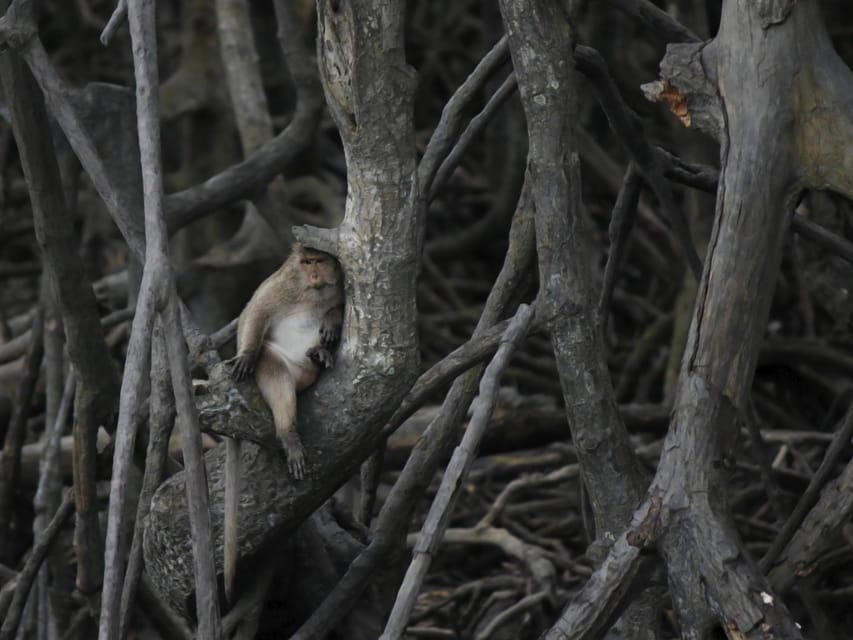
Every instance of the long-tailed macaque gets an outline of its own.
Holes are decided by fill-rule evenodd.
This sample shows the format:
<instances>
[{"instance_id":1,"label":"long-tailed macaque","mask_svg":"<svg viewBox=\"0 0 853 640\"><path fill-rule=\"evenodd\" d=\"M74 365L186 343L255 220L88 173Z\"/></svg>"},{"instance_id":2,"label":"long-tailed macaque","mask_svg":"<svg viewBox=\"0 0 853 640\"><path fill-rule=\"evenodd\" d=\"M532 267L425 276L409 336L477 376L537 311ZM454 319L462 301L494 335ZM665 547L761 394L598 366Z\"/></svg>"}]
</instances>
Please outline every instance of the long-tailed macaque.
<instances>
[{"instance_id":1,"label":"long-tailed macaque","mask_svg":"<svg viewBox=\"0 0 853 640\"><path fill-rule=\"evenodd\" d=\"M239 317L237 335L237 355L232 361L232 378L240 381L253 372L261 394L272 412L277 434L284 448L290 473L298 480L303 478L305 470L305 454L296 426L296 394L314 383L322 367L327 368L333 365L333 356L330 349L340 337L344 303L342 275L339 263L329 254L296 244L284 264L260 285ZM226 451L226 485L224 541L224 574L226 597L231 601L237 557L237 514L239 502L239 443L235 440L229 441Z\"/></svg>"}]
</instances>

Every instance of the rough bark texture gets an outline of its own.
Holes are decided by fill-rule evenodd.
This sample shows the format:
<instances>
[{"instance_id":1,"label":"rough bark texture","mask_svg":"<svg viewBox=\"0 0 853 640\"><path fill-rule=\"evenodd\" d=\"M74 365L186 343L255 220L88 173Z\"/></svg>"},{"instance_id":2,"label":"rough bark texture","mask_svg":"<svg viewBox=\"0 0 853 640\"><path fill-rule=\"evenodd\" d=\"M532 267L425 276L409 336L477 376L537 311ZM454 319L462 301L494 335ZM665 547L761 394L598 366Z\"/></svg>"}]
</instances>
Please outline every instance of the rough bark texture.
<instances>
[{"instance_id":1,"label":"rough bark texture","mask_svg":"<svg viewBox=\"0 0 853 640\"><path fill-rule=\"evenodd\" d=\"M642 499L645 482L616 406L597 314L598 296L593 286L590 230L580 208L580 175L574 126L576 115L576 85L573 58L562 54L574 48L569 24L554 3L538 2L523 6L513 2L500 3L527 122L529 138L528 164L536 212L535 221L540 280L539 304L553 343L570 428L595 518L595 545L602 551L610 546ZM654 637L654 608L645 607L645 614L631 632L634 637Z\"/></svg>"},{"instance_id":2,"label":"rough bark texture","mask_svg":"<svg viewBox=\"0 0 853 640\"><path fill-rule=\"evenodd\" d=\"M811 113L799 111L798 94L816 89L801 70L820 67L830 48L814 2L802 2L773 27L761 28L756 5L743 1L725 3L718 37L702 50L702 66L716 76L726 129L721 132L722 171L718 191L716 220L683 362L674 415L652 493L661 496L674 518L661 547L669 568L670 585L686 637L703 638L710 631L701 612L707 606L732 633L738 631L748 638L799 637L799 632L781 601L767 596L770 588L736 538L727 513L725 463L738 416L743 415L769 310L791 212L804 185L793 144L797 131L811 120ZM800 55L789 55L795 42Z\"/></svg>"},{"instance_id":3,"label":"rough bark texture","mask_svg":"<svg viewBox=\"0 0 853 640\"><path fill-rule=\"evenodd\" d=\"M684 638L706 640L720 627L732 638L801 638L800 632L783 602L777 598L736 536L726 501L727 468L738 420L748 413L749 392L767 319L792 209L805 187L830 187L849 195L850 176L841 155L850 138L829 139L827 121L846 131L850 122L851 74L835 57L814 1L753 3L745 0L724 3L718 36L707 44L671 46L661 67L664 82L646 89L648 97L666 100L685 124L695 124L720 139L722 169L718 186L715 222L680 373L672 420L647 505L659 504L657 517L627 534L629 545L653 543L659 535L658 547L667 565L670 591ZM630 575L639 557L625 548L621 537L605 562L575 602L600 602L625 586L607 582L608 575ZM593 637L595 625L577 617L579 609L568 608L554 629L573 638ZM818 121L824 122L823 148L818 150L810 133ZM611 615L616 606L600 608L599 618Z\"/></svg>"},{"instance_id":4,"label":"rough bark texture","mask_svg":"<svg viewBox=\"0 0 853 640\"><path fill-rule=\"evenodd\" d=\"M307 478L297 483L289 476L279 451L247 443L243 447L241 468L253 470L244 480L241 501L239 543L244 555L294 529L356 470L376 443L384 423L417 374L414 286L421 234L412 121L414 76L404 59L401 24L402 8L393 3L321 3L319 47L322 58L338 62L334 70L321 64L321 73L347 154L348 194L344 223L334 232L298 228L297 237L308 245L337 253L345 271L347 303L343 337L335 368L323 375L318 384L299 398L299 426L307 456ZM184 611L192 591L191 548L182 473L168 480L155 495L146 529L145 548L146 567L159 591L178 609ZM215 543L221 546L224 446L207 454ZM224 395L233 383L214 374L211 389Z\"/></svg>"}]
</instances>

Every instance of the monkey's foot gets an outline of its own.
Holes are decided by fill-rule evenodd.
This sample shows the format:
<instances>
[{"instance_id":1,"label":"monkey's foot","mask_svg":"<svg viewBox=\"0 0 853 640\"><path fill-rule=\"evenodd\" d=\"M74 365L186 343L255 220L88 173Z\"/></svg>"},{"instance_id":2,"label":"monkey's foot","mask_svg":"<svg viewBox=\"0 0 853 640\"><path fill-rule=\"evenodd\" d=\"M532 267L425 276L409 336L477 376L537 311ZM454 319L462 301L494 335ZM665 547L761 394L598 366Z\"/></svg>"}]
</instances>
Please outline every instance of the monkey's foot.
<instances>
[{"instance_id":1,"label":"monkey's foot","mask_svg":"<svg viewBox=\"0 0 853 640\"><path fill-rule=\"evenodd\" d=\"M227 362L230 367L231 377L236 381L241 381L247 378L254 370L256 357L254 353L246 353L236 356Z\"/></svg>"},{"instance_id":2,"label":"monkey's foot","mask_svg":"<svg viewBox=\"0 0 853 640\"><path fill-rule=\"evenodd\" d=\"M303 480L305 473L305 451L298 434L294 431L279 435L286 454L288 469L291 475L297 480Z\"/></svg>"},{"instance_id":3,"label":"monkey's foot","mask_svg":"<svg viewBox=\"0 0 853 640\"><path fill-rule=\"evenodd\" d=\"M330 351L324 347L314 347L308 350L307 355L310 360L316 364L325 368L331 368L334 364L334 357Z\"/></svg>"}]
</instances>

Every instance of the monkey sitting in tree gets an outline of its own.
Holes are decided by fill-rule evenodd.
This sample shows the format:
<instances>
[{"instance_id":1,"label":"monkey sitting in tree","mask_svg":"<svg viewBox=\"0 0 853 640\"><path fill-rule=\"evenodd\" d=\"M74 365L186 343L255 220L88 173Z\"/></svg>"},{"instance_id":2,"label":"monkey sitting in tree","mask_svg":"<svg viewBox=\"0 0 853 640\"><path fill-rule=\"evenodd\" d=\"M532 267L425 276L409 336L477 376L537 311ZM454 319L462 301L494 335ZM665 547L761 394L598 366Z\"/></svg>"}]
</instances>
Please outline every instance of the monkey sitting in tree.
<instances>
[{"instance_id":1,"label":"monkey sitting in tree","mask_svg":"<svg viewBox=\"0 0 853 640\"><path fill-rule=\"evenodd\" d=\"M237 355L231 361L231 375L240 382L253 372L261 394L272 412L276 431L286 453L289 472L297 480L302 480L305 472L305 453L296 426L296 394L314 383L322 366L328 368L334 364L330 349L340 336L344 301L342 275L338 261L330 254L295 244L283 265L260 285L239 317L237 336ZM228 439L226 450L224 524L224 584L227 602L233 603L238 551L238 517L240 486L240 447L238 439Z\"/></svg>"},{"instance_id":2,"label":"monkey sitting in tree","mask_svg":"<svg viewBox=\"0 0 853 640\"><path fill-rule=\"evenodd\" d=\"M330 349L340 336L344 304L342 276L338 261L330 254L295 244L290 255L280 268L266 279L258 288L239 317L237 335L237 355L232 361L232 378L243 381L253 370L261 394L272 412L277 434L285 450L290 473L298 480L304 477L304 450L296 426L296 394L314 383L321 367L328 368L334 364Z\"/></svg>"}]
</instances>

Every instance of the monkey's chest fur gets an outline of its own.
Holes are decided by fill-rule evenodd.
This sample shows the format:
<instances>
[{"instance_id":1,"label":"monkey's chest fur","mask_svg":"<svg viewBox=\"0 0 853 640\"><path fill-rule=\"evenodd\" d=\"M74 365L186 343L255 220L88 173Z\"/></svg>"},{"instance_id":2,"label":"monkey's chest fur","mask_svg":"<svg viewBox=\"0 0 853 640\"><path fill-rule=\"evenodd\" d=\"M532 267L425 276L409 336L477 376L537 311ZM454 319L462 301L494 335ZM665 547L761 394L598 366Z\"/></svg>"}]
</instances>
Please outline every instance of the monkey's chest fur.
<instances>
[{"instance_id":1,"label":"monkey's chest fur","mask_svg":"<svg viewBox=\"0 0 853 640\"><path fill-rule=\"evenodd\" d=\"M297 311L286 315L274 318L266 335L264 344L282 358L289 365L315 372L317 367L308 357L307 352L321 343L320 328L323 316L325 310L319 307L313 309Z\"/></svg>"}]
</instances>

